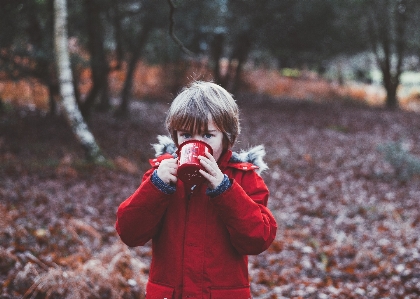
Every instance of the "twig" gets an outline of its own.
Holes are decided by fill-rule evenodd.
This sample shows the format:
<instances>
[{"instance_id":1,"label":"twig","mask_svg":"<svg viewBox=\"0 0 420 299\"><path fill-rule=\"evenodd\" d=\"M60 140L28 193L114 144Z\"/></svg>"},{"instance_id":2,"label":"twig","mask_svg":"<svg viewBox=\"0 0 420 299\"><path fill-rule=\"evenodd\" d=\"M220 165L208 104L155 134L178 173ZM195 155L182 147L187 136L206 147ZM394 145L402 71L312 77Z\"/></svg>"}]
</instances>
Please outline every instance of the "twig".
<instances>
[{"instance_id":1,"label":"twig","mask_svg":"<svg viewBox=\"0 0 420 299\"><path fill-rule=\"evenodd\" d=\"M28 298L29 295L31 295L30 299L35 298L35 297L39 292L39 291L45 284L45 277L42 277L40 278L32 284L32 285L24 294L20 299L23 299ZM42 285L41 286L41 287L38 286Z\"/></svg>"},{"instance_id":2,"label":"twig","mask_svg":"<svg viewBox=\"0 0 420 299\"><path fill-rule=\"evenodd\" d=\"M37 264L44 270L49 271L47 270L51 267L57 267L57 265L50 263L47 264L43 261L42 261L31 253L27 251L26 250L23 254L24 258L25 257L29 260Z\"/></svg>"},{"instance_id":3,"label":"twig","mask_svg":"<svg viewBox=\"0 0 420 299\"><path fill-rule=\"evenodd\" d=\"M174 32L174 27L175 23L174 18L175 6L172 0L168 0L168 3L170 7L170 16L169 33L171 37L175 42L181 49L183 52L190 56L192 56L195 54L192 52L184 46L184 45L176 36Z\"/></svg>"},{"instance_id":4,"label":"twig","mask_svg":"<svg viewBox=\"0 0 420 299\"><path fill-rule=\"evenodd\" d=\"M96 248L100 246L101 240L101 235L96 229L80 220L76 219L71 219L69 222L70 225L67 226L67 228L82 245L85 245L78 233L77 230L83 231L85 232L94 238L93 247Z\"/></svg>"}]
</instances>

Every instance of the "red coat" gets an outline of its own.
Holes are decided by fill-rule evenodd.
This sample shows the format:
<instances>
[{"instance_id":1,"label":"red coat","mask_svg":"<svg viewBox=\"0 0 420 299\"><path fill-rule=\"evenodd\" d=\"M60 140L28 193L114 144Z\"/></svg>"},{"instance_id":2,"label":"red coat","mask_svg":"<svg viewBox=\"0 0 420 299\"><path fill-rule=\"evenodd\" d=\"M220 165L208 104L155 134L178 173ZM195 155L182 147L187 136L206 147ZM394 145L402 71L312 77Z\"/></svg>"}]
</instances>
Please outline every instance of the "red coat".
<instances>
[{"instance_id":1,"label":"red coat","mask_svg":"<svg viewBox=\"0 0 420 299\"><path fill-rule=\"evenodd\" d=\"M234 299L251 299L249 284L247 255L259 254L268 248L275 237L277 228L276 221L266 206L269 192L261 177L254 171L256 167L249 163L233 163L228 161L232 154L229 150L219 161L219 167L231 180L232 186L220 195L213 198L205 196L206 184L196 187L192 192L178 180L175 194L168 195L160 191L150 180L151 174L158 164L145 173L140 187L118 207L116 229L123 242L130 246L140 246L152 239L152 263L150 268L149 279L146 289L148 299L179 299L183 298ZM171 156L167 154L153 160L153 164Z\"/></svg>"}]
</instances>

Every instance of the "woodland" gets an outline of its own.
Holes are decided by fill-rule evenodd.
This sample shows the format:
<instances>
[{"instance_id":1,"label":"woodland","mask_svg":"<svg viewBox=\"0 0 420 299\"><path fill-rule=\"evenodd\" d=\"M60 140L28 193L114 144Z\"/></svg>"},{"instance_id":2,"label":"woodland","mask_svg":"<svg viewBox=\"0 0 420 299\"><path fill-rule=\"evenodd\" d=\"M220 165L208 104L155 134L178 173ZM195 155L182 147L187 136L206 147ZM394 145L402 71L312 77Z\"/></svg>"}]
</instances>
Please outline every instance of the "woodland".
<instances>
[{"instance_id":1,"label":"woodland","mask_svg":"<svg viewBox=\"0 0 420 299\"><path fill-rule=\"evenodd\" d=\"M270 191L269 207L279 224L276 239L264 253L249 257L249 274L253 299L308 298L398 298L411 299L420 298L420 91L415 83L403 83L403 74L419 72L420 37L415 26L420 18L417 0L269 1L223 0L219 1L83 0L0 0L0 299L21 298L143 298L151 259L151 243L131 249L121 242L115 230L116 210L119 204L136 190L155 153L152 146L160 135L167 135L163 124L169 104L183 86L194 80L213 80L232 93L239 106L242 131L233 150L238 152L259 144L265 145L267 169L262 175ZM63 80L58 44L61 39L68 51L70 80ZM92 137L96 152L76 132L80 127ZM60 23L60 2L63 14L67 22ZM374 71L380 74L381 80L375 84ZM67 85L71 93L63 93L63 84ZM59 23L67 32L59 31Z\"/></svg>"}]
</instances>

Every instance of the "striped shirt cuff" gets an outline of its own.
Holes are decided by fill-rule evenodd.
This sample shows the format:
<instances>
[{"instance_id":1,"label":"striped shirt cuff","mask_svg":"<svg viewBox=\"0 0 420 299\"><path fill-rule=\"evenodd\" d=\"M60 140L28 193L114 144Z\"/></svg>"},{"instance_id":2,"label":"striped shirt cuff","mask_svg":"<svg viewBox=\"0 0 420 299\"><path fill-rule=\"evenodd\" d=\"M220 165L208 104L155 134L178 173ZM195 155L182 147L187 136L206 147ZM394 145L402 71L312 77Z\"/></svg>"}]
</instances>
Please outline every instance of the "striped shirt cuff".
<instances>
[{"instance_id":1,"label":"striped shirt cuff","mask_svg":"<svg viewBox=\"0 0 420 299\"><path fill-rule=\"evenodd\" d=\"M167 184L161 180L157 174L157 170L155 170L152 175L151 178L152 183L161 191L166 194L172 194L176 191L176 187L171 185Z\"/></svg>"},{"instance_id":2,"label":"striped shirt cuff","mask_svg":"<svg viewBox=\"0 0 420 299\"><path fill-rule=\"evenodd\" d=\"M225 173L223 181L214 189L207 188L206 192L206 196L207 195L213 198L221 194L227 190L231 185L231 183L227 175Z\"/></svg>"}]
</instances>

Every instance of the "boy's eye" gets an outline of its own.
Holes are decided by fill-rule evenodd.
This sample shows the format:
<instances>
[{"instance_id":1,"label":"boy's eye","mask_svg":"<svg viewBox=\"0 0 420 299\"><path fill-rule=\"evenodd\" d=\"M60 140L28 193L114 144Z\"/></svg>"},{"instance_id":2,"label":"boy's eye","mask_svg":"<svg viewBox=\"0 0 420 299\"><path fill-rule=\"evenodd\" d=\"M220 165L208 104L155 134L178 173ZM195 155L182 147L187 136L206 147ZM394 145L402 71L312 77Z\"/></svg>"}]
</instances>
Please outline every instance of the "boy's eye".
<instances>
[{"instance_id":1,"label":"boy's eye","mask_svg":"<svg viewBox=\"0 0 420 299\"><path fill-rule=\"evenodd\" d=\"M186 138L184 139L191 138L191 134L187 133L181 133L181 137Z\"/></svg>"},{"instance_id":2,"label":"boy's eye","mask_svg":"<svg viewBox=\"0 0 420 299\"><path fill-rule=\"evenodd\" d=\"M211 138L212 136L213 138L213 134L207 133L208 134L204 134L203 137L207 139Z\"/></svg>"}]
</instances>

